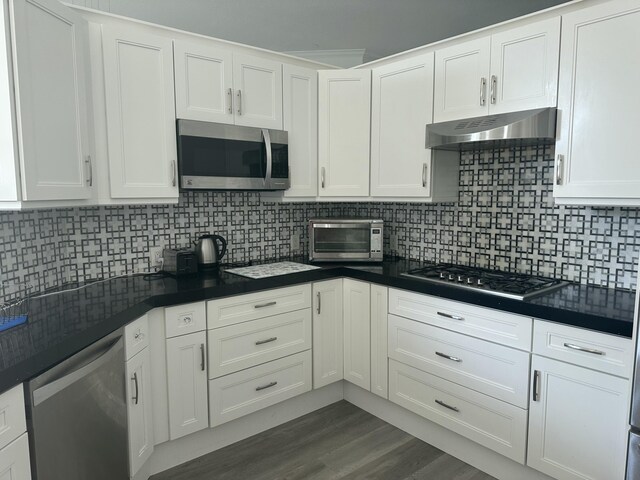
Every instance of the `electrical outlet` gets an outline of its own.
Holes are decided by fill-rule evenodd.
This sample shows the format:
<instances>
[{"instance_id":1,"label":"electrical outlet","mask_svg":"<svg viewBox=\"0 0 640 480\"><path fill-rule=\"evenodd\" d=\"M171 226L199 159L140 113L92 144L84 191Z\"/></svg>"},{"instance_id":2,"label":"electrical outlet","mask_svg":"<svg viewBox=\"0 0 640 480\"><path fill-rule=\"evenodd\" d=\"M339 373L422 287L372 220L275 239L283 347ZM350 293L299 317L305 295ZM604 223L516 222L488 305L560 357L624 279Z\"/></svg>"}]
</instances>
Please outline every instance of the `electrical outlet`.
<instances>
[{"instance_id":1,"label":"electrical outlet","mask_svg":"<svg viewBox=\"0 0 640 480\"><path fill-rule=\"evenodd\" d=\"M163 259L163 253L164 247L150 247L149 251L149 255L150 265L152 268L156 267L158 268L162 267Z\"/></svg>"},{"instance_id":2,"label":"electrical outlet","mask_svg":"<svg viewBox=\"0 0 640 480\"><path fill-rule=\"evenodd\" d=\"M290 241L291 251L294 252L298 252L300 247L300 235L296 233L295 233L291 235Z\"/></svg>"},{"instance_id":3,"label":"electrical outlet","mask_svg":"<svg viewBox=\"0 0 640 480\"><path fill-rule=\"evenodd\" d=\"M390 237L390 246L391 250L395 253L397 253L398 249L398 241L397 234L391 234Z\"/></svg>"}]
</instances>

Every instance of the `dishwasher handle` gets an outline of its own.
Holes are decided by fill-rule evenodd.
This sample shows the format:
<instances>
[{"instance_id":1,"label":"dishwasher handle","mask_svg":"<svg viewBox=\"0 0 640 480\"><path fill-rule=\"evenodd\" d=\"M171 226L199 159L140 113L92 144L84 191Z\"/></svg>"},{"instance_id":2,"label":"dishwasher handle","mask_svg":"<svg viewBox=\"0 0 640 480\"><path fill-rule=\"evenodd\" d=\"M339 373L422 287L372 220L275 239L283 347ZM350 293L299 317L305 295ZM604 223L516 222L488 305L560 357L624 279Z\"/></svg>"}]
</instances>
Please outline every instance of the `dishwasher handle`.
<instances>
[{"instance_id":1,"label":"dishwasher handle","mask_svg":"<svg viewBox=\"0 0 640 480\"><path fill-rule=\"evenodd\" d=\"M90 362L72 370L71 372L33 391L33 406L37 406L63 390L79 380L89 375L113 359L119 350L123 348L124 339L120 335L105 347L97 351L92 357Z\"/></svg>"}]
</instances>

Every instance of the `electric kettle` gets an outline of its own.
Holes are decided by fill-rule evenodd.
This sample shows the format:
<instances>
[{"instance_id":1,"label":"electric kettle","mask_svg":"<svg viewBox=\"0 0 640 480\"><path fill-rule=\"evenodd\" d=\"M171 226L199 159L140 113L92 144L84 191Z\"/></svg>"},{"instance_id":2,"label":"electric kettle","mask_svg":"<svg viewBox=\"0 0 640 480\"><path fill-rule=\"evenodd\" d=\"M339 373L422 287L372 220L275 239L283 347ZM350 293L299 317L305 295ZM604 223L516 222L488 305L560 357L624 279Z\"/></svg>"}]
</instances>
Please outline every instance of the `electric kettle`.
<instances>
[{"instance_id":1,"label":"electric kettle","mask_svg":"<svg viewBox=\"0 0 640 480\"><path fill-rule=\"evenodd\" d=\"M200 268L205 269L217 268L221 259L225 255L227 248L227 242L225 238L216 234L202 235L198 240L194 242L195 246L195 251Z\"/></svg>"}]
</instances>

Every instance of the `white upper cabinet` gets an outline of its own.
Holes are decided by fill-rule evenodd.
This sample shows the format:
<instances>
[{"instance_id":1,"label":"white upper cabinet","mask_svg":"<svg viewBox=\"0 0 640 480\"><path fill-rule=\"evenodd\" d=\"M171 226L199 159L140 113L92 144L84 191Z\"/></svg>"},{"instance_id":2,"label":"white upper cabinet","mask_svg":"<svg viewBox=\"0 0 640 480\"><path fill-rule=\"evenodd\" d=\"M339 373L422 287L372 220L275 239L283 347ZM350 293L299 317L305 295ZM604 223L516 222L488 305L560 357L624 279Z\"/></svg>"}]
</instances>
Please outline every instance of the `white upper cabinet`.
<instances>
[{"instance_id":1,"label":"white upper cabinet","mask_svg":"<svg viewBox=\"0 0 640 480\"><path fill-rule=\"evenodd\" d=\"M10 0L14 64L18 149L20 161L22 194L20 199L15 191L15 200L68 200L87 199L92 196L92 180L87 104L86 78L88 77L87 24L77 13L55 0Z\"/></svg>"},{"instance_id":2,"label":"white upper cabinet","mask_svg":"<svg viewBox=\"0 0 640 480\"><path fill-rule=\"evenodd\" d=\"M319 72L319 118L318 131L319 195L323 197L358 196L368 196L370 163L369 158L370 134L370 116L371 70L329 70Z\"/></svg>"},{"instance_id":3,"label":"white upper cabinet","mask_svg":"<svg viewBox=\"0 0 640 480\"><path fill-rule=\"evenodd\" d=\"M616 0L563 15L558 105L560 111L559 122L559 134L556 145L556 168L554 180L554 196L559 203L606 205L640 205L640 164L637 160L637 148L635 141L640 123L640 96L637 89L640 84L640 29L640 3L636 0Z\"/></svg>"},{"instance_id":4,"label":"white upper cabinet","mask_svg":"<svg viewBox=\"0 0 640 480\"><path fill-rule=\"evenodd\" d=\"M317 183L318 161L317 153L318 139L317 127L318 123L318 75L316 70L284 64L283 69L283 86L284 130L288 132L289 148L289 164L290 188L284 192L284 197L315 197L317 193Z\"/></svg>"},{"instance_id":5,"label":"white upper cabinet","mask_svg":"<svg viewBox=\"0 0 640 480\"><path fill-rule=\"evenodd\" d=\"M108 153L111 198L159 198L178 199L177 165L172 40L166 37L150 34L133 27L103 25L104 72L106 103Z\"/></svg>"},{"instance_id":6,"label":"white upper cabinet","mask_svg":"<svg viewBox=\"0 0 640 480\"><path fill-rule=\"evenodd\" d=\"M176 113L178 118L221 123L234 123L233 106L233 85L232 52L225 48L216 47L208 42L195 43L177 39L174 43L174 53L176 100Z\"/></svg>"},{"instance_id":7,"label":"white upper cabinet","mask_svg":"<svg viewBox=\"0 0 640 480\"><path fill-rule=\"evenodd\" d=\"M453 46L436 51L434 110L434 122L439 122L513 111L555 106L556 101L560 28L560 18L552 18Z\"/></svg>"},{"instance_id":8,"label":"white upper cabinet","mask_svg":"<svg viewBox=\"0 0 640 480\"><path fill-rule=\"evenodd\" d=\"M231 49L219 46L215 42L206 40L192 41L177 39L174 43L176 102L177 118L232 124L281 130L283 126L282 87L282 63L249 55L234 53Z\"/></svg>"},{"instance_id":9,"label":"white upper cabinet","mask_svg":"<svg viewBox=\"0 0 640 480\"><path fill-rule=\"evenodd\" d=\"M373 69L372 74L371 127L371 195L383 197L388 196L429 197L431 193L431 150L425 148L425 125L432 122L433 98L434 52Z\"/></svg>"}]
</instances>

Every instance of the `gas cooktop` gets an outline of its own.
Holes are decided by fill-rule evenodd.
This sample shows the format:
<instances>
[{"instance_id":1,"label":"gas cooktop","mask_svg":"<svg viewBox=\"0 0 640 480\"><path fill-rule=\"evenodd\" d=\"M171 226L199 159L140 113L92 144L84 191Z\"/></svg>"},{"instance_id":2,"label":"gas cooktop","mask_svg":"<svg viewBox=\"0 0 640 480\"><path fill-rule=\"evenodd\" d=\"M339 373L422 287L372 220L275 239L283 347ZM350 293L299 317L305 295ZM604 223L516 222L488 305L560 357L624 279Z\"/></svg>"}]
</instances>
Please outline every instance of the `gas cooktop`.
<instances>
[{"instance_id":1,"label":"gas cooktop","mask_svg":"<svg viewBox=\"0 0 640 480\"><path fill-rule=\"evenodd\" d=\"M434 283L445 284L452 286L481 292L513 299L525 300L561 287L567 284L567 282L538 276L505 272L474 267L461 266L452 264L437 264L410 270L402 275Z\"/></svg>"}]
</instances>

